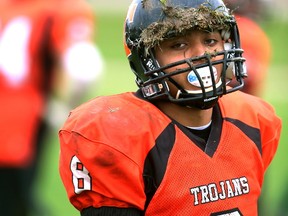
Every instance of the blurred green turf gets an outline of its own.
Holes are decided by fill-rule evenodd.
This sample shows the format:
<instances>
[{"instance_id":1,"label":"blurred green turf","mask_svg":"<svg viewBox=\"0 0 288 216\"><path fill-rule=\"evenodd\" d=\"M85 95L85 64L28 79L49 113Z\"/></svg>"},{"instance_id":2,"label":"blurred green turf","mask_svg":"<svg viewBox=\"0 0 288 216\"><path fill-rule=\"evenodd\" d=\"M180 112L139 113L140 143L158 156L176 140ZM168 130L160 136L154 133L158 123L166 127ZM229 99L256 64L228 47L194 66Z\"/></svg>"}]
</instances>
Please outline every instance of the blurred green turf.
<instances>
[{"instance_id":1,"label":"blurred green turf","mask_svg":"<svg viewBox=\"0 0 288 216\"><path fill-rule=\"evenodd\" d=\"M287 34L287 23L283 23L276 20L262 24L270 37L274 50L274 54L270 72L264 97L275 106L276 111L283 120L284 126L278 153L269 170L265 186L265 194L268 199L269 211L267 210L265 215L276 215L272 213L276 208L281 199L279 195L284 193L283 187L286 187L288 176L288 171L286 153L288 149L287 145L288 141L288 130L287 126L288 114L287 115L288 102L286 81L288 77L287 71L288 65L287 56L284 51L288 49L286 40ZM97 43L103 55L105 62L105 66L104 75L100 83L92 88L87 97L88 99L99 95L104 95L135 90L134 77L128 66L123 47L123 39L122 30L123 22L125 17L124 13L105 13L98 13L97 30L98 34L97 39ZM58 164L59 146L56 131L52 131L48 138L44 156L41 164L41 168L38 181L36 187L36 192L40 200L46 205L49 216L77 216L79 214L70 204L67 198L58 173Z\"/></svg>"}]
</instances>

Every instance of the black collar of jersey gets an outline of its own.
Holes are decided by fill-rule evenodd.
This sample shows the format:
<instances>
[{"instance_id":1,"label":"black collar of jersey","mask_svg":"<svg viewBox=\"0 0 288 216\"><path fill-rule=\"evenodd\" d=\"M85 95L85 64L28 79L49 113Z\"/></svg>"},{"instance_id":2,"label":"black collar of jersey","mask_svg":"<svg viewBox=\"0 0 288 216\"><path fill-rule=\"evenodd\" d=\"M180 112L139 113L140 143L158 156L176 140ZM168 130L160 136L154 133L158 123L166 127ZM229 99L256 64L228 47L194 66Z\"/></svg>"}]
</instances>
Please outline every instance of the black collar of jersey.
<instances>
[{"instance_id":1,"label":"black collar of jersey","mask_svg":"<svg viewBox=\"0 0 288 216\"><path fill-rule=\"evenodd\" d=\"M180 128L183 133L201 149L208 155L212 158L219 144L221 135L223 120L221 112L218 103L213 107L212 120L210 134L207 140L207 142L202 138L193 133L189 129L173 119L171 119L174 124L179 128ZM140 89L135 92L135 96L139 98L147 101L152 102L146 99L145 99Z\"/></svg>"},{"instance_id":2,"label":"black collar of jersey","mask_svg":"<svg viewBox=\"0 0 288 216\"><path fill-rule=\"evenodd\" d=\"M218 103L213 108L212 120L210 134L207 140L207 142L202 138L193 133L186 127L179 123L174 120L172 120L182 131L191 140L201 149L208 155L212 158L219 144L220 139L221 135L223 119L220 110Z\"/></svg>"}]
</instances>

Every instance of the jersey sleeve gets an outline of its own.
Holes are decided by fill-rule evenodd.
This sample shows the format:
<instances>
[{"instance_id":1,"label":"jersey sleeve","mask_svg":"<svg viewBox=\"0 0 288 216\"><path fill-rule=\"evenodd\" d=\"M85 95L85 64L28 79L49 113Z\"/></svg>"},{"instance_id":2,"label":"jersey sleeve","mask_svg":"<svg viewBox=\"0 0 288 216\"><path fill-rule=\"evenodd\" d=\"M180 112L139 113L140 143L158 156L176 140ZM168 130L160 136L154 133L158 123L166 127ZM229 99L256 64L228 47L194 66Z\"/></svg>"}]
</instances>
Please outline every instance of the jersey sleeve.
<instances>
[{"instance_id":1,"label":"jersey sleeve","mask_svg":"<svg viewBox=\"0 0 288 216\"><path fill-rule=\"evenodd\" d=\"M274 157L279 143L282 126L282 122L281 120L276 114L274 110L270 105L265 103L263 107L263 110L262 115L259 115L260 127L262 146L262 154L264 169L266 170Z\"/></svg>"},{"instance_id":2,"label":"jersey sleeve","mask_svg":"<svg viewBox=\"0 0 288 216\"><path fill-rule=\"evenodd\" d=\"M274 109L271 105L262 99L258 97L251 95L243 93L239 91L232 94L222 97L220 104L224 115L234 119L238 119L244 123L258 130L259 130L261 142L261 150L262 160L264 171L266 171L268 167L275 155L279 143L282 126L282 121L277 115ZM228 108L231 103L233 103L233 109Z\"/></svg>"},{"instance_id":3,"label":"jersey sleeve","mask_svg":"<svg viewBox=\"0 0 288 216\"><path fill-rule=\"evenodd\" d=\"M59 133L60 149L60 160L59 167L61 177L71 203L79 210L92 206L96 208L104 206L108 207L129 208L144 210L146 200L144 178L143 178L146 160L151 150L155 145L155 141L167 126L171 120L151 104L141 99L135 97L134 93L127 92L122 94L111 96L102 96L91 100L74 109L69 116Z\"/></svg>"},{"instance_id":4,"label":"jersey sleeve","mask_svg":"<svg viewBox=\"0 0 288 216\"><path fill-rule=\"evenodd\" d=\"M59 134L61 148L60 149L60 162L59 164L60 174L68 195L70 201L79 211L90 206L98 208L103 206L125 208L132 208L143 209L145 201L144 185L141 173L137 164L124 154L104 143L101 143L87 139L79 134L74 132L62 130Z\"/></svg>"}]
</instances>

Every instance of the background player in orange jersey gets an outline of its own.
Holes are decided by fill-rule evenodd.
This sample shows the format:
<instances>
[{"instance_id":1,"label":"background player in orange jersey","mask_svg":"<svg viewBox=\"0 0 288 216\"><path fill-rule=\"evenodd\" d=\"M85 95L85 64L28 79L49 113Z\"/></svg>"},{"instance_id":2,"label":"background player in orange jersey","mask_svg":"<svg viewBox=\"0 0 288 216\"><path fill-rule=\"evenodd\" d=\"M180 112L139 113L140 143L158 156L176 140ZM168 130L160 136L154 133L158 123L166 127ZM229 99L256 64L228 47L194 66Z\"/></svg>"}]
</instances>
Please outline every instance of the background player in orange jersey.
<instances>
[{"instance_id":1,"label":"background player in orange jersey","mask_svg":"<svg viewBox=\"0 0 288 216\"><path fill-rule=\"evenodd\" d=\"M61 122L54 107L60 108L59 104L67 104L68 109L76 105L88 86L100 76L102 62L100 54L94 43L94 14L90 7L85 1L79 0L71 2L62 0L42 0L6 0L0 2L0 99L1 103L0 110L0 183L1 187L0 214L7 216L25 216L32 210L31 199L33 185L48 123L58 127ZM40 212L35 215L45 215Z\"/></svg>"},{"instance_id":2,"label":"background player in orange jersey","mask_svg":"<svg viewBox=\"0 0 288 216\"><path fill-rule=\"evenodd\" d=\"M71 111L67 120L59 132L60 148L59 168L61 177L71 203L80 211L82 216L95 215L128 215L132 216L149 215L157 216L178 215L184 216L197 215L257 215L257 201L260 195L265 172L274 156L278 145L282 124L271 105L260 98L238 91L243 86L246 75L236 20L221 0L142 0L132 0L125 22L124 39L126 52L130 67L135 76L139 90L135 92L128 92L110 96L97 97ZM233 87L226 86L234 80Z\"/></svg>"},{"instance_id":3,"label":"background player in orange jersey","mask_svg":"<svg viewBox=\"0 0 288 216\"><path fill-rule=\"evenodd\" d=\"M236 15L237 22L239 29L241 41L241 45L245 52L243 55L246 59L246 65L248 77L245 81L245 85L242 91L257 96L262 97L265 89L266 80L268 73L269 68L272 55L272 49L269 38L261 27L258 23L265 16L264 9L264 3L259 0L225 0L226 6L233 10ZM266 212L268 207L264 202L265 198L265 186L261 198L259 201L259 215Z\"/></svg>"},{"instance_id":4,"label":"background player in orange jersey","mask_svg":"<svg viewBox=\"0 0 288 216\"><path fill-rule=\"evenodd\" d=\"M270 42L268 37L264 31L261 27L257 22L257 20L261 19L261 12L263 8L260 0L225 0L225 2L230 9L234 11L239 29L241 40L241 45L245 52L243 55L246 59L246 65L247 69L248 77L245 81L245 85L242 91L258 96L262 96L265 87L266 79L270 64L272 54L272 50Z\"/></svg>"}]
</instances>

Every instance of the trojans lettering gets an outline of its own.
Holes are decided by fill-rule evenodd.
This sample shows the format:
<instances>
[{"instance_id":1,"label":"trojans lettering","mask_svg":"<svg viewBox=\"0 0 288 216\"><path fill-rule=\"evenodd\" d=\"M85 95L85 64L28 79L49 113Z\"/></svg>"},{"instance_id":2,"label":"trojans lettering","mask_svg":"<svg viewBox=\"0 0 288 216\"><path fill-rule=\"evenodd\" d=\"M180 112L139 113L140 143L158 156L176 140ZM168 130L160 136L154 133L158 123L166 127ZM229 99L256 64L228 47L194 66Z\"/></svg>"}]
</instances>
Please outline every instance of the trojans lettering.
<instances>
[{"instance_id":1,"label":"trojans lettering","mask_svg":"<svg viewBox=\"0 0 288 216\"><path fill-rule=\"evenodd\" d=\"M190 188L190 192L194 197L194 206L211 202L214 202L218 200L223 200L225 199L243 195L248 194L250 190L248 180L246 177L239 177L241 178L236 178L234 179L221 181L218 183L210 183L206 185L197 186L197 187Z\"/></svg>"}]
</instances>

